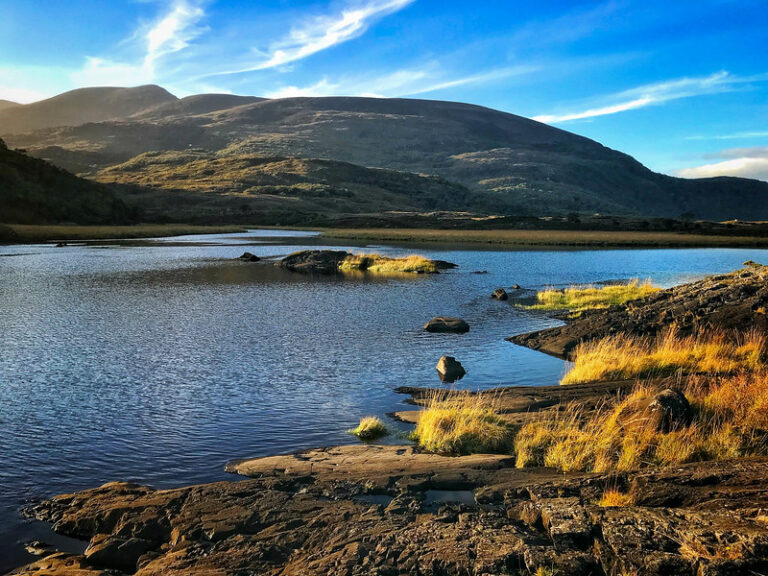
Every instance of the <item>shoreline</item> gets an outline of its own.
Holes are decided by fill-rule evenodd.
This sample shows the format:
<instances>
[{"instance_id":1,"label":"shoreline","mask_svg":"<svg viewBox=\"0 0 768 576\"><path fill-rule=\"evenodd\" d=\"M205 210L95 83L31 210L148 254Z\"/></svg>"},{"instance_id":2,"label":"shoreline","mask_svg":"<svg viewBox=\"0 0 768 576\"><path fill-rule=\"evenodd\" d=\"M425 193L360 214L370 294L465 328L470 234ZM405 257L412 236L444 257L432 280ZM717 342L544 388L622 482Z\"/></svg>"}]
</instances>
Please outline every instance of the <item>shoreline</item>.
<instances>
[{"instance_id":1,"label":"shoreline","mask_svg":"<svg viewBox=\"0 0 768 576\"><path fill-rule=\"evenodd\" d=\"M0 245L19 245L41 243L111 240L180 236L198 234L238 233L247 231L248 227L233 225L210 226L204 225L170 224L106 225L34 225L4 224L0 223Z\"/></svg>"},{"instance_id":2,"label":"shoreline","mask_svg":"<svg viewBox=\"0 0 768 576\"><path fill-rule=\"evenodd\" d=\"M16 245L73 241L99 241L141 239L201 234L241 233L254 229L313 231L320 233L320 238L338 242L344 241L361 242L387 242L404 244L447 245L493 248L554 248L589 249L634 248L768 248L768 237L744 234L697 234L685 232L561 229L470 229L402 228L339 228L304 226L154 224L120 225L28 225L0 223L0 245Z\"/></svg>"}]
</instances>

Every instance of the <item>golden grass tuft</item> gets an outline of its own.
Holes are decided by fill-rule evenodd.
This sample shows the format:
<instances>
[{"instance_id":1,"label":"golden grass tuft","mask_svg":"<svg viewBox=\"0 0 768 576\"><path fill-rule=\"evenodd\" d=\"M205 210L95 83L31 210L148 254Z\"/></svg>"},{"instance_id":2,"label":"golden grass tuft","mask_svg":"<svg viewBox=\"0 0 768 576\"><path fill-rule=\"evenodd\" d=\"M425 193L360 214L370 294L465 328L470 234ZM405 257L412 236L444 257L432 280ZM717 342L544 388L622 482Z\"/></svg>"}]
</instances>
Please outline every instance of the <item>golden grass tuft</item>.
<instances>
[{"instance_id":1,"label":"golden grass tuft","mask_svg":"<svg viewBox=\"0 0 768 576\"><path fill-rule=\"evenodd\" d=\"M654 286L648 281L641 282L636 279L624 284L609 285L598 287L572 287L562 290L549 289L537 293L537 303L525 307L529 309L542 310L570 310L574 312L579 312L584 310L605 308L615 305L623 304L629 301L646 297L659 292L660 288Z\"/></svg>"},{"instance_id":2,"label":"golden grass tuft","mask_svg":"<svg viewBox=\"0 0 768 576\"><path fill-rule=\"evenodd\" d=\"M361 440L366 441L370 441L375 440L388 434L388 430L386 426L378 417L372 416L366 416L361 419L359 424L356 428L348 430L348 433L355 435Z\"/></svg>"},{"instance_id":3,"label":"golden grass tuft","mask_svg":"<svg viewBox=\"0 0 768 576\"><path fill-rule=\"evenodd\" d=\"M624 507L633 506L635 503L635 497L630 493L625 493L615 488L611 488L606 490L598 502L598 506L603 507Z\"/></svg>"},{"instance_id":4,"label":"golden grass tuft","mask_svg":"<svg viewBox=\"0 0 768 576\"><path fill-rule=\"evenodd\" d=\"M343 272L367 272L383 274L414 273L435 273L439 272L436 262L419 255L411 255L400 258L394 258L388 257L378 254L355 254L349 256L342 261L339 266L339 270Z\"/></svg>"},{"instance_id":5,"label":"golden grass tuft","mask_svg":"<svg viewBox=\"0 0 768 576\"><path fill-rule=\"evenodd\" d=\"M452 395L447 398L437 394L430 399L425 409L421 411L415 430L411 433L411 438L421 447L432 452L444 454L495 453L506 453L512 450L513 431L496 412L494 399L482 394L465 393Z\"/></svg>"},{"instance_id":6,"label":"golden grass tuft","mask_svg":"<svg viewBox=\"0 0 768 576\"><path fill-rule=\"evenodd\" d=\"M731 373L743 370L752 371L765 367L766 336L754 330L737 339L721 331L715 331L700 335L680 336L673 326L656 338L639 337L622 334L609 336L600 340L581 343L573 352L573 367L562 379L560 383L565 384L640 377L671 375L677 372L692 373Z\"/></svg>"}]
</instances>

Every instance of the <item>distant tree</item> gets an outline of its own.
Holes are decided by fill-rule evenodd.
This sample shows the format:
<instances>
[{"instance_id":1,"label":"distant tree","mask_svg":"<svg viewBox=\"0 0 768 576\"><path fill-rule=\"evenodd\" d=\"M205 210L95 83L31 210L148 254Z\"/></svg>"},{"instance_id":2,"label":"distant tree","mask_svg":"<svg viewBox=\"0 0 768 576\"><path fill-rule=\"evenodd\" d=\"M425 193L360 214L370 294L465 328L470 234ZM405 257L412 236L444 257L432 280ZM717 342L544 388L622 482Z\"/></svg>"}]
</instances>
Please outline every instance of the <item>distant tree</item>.
<instances>
[{"instance_id":1,"label":"distant tree","mask_svg":"<svg viewBox=\"0 0 768 576\"><path fill-rule=\"evenodd\" d=\"M694 220L695 220L695 216L696 215L691 212L685 212L680 215L679 219L686 222L690 222Z\"/></svg>"}]
</instances>

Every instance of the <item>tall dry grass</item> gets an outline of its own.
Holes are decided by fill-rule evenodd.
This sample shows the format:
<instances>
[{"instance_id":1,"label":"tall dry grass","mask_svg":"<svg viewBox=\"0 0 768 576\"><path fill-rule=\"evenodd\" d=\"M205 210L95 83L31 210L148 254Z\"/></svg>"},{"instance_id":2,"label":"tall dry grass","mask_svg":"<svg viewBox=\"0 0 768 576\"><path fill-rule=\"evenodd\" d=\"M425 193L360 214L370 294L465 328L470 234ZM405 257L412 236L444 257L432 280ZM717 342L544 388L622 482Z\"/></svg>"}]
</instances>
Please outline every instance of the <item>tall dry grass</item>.
<instances>
[{"instance_id":1,"label":"tall dry grass","mask_svg":"<svg viewBox=\"0 0 768 576\"><path fill-rule=\"evenodd\" d=\"M514 432L498 414L497 401L495 397L487 395L466 393L447 396L436 394L430 398L425 408L420 413L418 421L411 437L419 446L432 452L444 454L493 453L506 453L512 450Z\"/></svg>"},{"instance_id":2,"label":"tall dry grass","mask_svg":"<svg viewBox=\"0 0 768 576\"><path fill-rule=\"evenodd\" d=\"M624 334L611 335L600 340L585 342L577 346L573 354L573 367L562 379L560 383L565 384L629 378L670 375L677 372L692 373L731 373L743 370L753 371L766 366L766 336L756 330L739 336L730 335L722 331L714 331L688 336L680 336L676 327L672 326L656 338L631 336Z\"/></svg>"},{"instance_id":3,"label":"tall dry grass","mask_svg":"<svg viewBox=\"0 0 768 576\"><path fill-rule=\"evenodd\" d=\"M687 462L730 459L751 455L765 454L768 435L768 370L719 376L695 376L689 378L684 391L693 411L693 421L688 425L682 425L666 433L659 428L658 422L647 409L657 390L651 386L639 385L627 396L607 403L596 411L587 413L578 405L571 405L555 416L545 415L524 425L514 440L518 467L549 466L564 471L625 471L653 465L673 465Z\"/></svg>"},{"instance_id":4,"label":"tall dry grass","mask_svg":"<svg viewBox=\"0 0 768 576\"><path fill-rule=\"evenodd\" d=\"M526 307L527 309L546 310L569 310L575 312L591 309L600 309L615 305L623 304L629 301L646 297L659 292L660 288L653 286L648 280L640 282L637 278L625 284L608 285L599 287L592 286L586 287L572 287L561 290L550 289L538 292L536 296L537 303Z\"/></svg>"}]
</instances>

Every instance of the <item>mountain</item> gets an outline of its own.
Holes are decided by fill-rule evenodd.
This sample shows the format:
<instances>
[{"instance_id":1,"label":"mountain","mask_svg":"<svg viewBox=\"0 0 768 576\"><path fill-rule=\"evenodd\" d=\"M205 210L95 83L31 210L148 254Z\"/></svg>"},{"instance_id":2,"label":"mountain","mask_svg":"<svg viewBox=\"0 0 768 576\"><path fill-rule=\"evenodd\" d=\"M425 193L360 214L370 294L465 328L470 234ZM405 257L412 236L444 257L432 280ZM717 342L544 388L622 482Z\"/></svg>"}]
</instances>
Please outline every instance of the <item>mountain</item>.
<instances>
[{"instance_id":1,"label":"mountain","mask_svg":"<svg viewBox=\"0 0 768 576\"><path fill-rule=\"evenodd\" d=\"M7 109L9 109L21 106L22 105L15 102L0 99L0 111Z\"/></svg>"},{"instance_id":2,"label":"mountain","mask_svg":"<svg viewBox=\"0 0 768 576\"><path fill-rule=\"evenodd\" d=\"M401 172L405 180L415 175L428 175L468 193L434 208L451 209L457 205L482 214L562 215L574 212L676 218L685 213L704 219L768 219L768 183L740 178L685 180L652 172L633 158L584 137L519 116L469 104L424 100L339 97L267 99L209 94L176 99L168 94L163 101L119 118L77 125L49 116L46 128L6 137L10 142L54 163L98 180L174 191L182 203L184 190L196 190L195 172L186 168L183 154L173 166L142 155L151 152L183 152L203 155L194 161L249 157L336 161L337 167L355 165L361 170L375 168ZM385 196L389 202L378 202L369 194L358 195L355 203L343 201L343 189L326 181L318 181L339 199L339 206L360 212L408 209L422 204L417 190L413 198ZM252 185L243 172L236 171L207 192L236 202L246 189L254 205L265 200L261 188L267 184ZM292 205L295 209L312 211L316 206L306 198L298 198ZM0 133L11 133L0 112ZM130 169L132 159L145 164L141 171ZM98 99L97 92L87 93L82 99ZM157 93L163 89L144 86L140 89Z\"/></svg>"},{"instance_id":3,"label":"mountain","mask_svg":"<svg viewBox=\"0 0 768 576\"><path fill-rule=\"evenodd\" d=\"M0 108L0 122L3 134L21 133L56 126L75 126L87 123L121 119L178 99L159 86L149 85L132 88L86 88L73 90L45 100L4 110Z\"/></svg>"},{"instance_id":4,"label":"mountain","mask_svg":"<svg viewBox=\"0 0 768 576\"><path fill-rule=\"evenodd\" d=\"M98 224L130 223L135 218L135 211L118 198L107 186L79 178L42 160L8 149L0 139L0 221L6 223L31 224L57 223Z\"/></svg>"}]
</instances>

